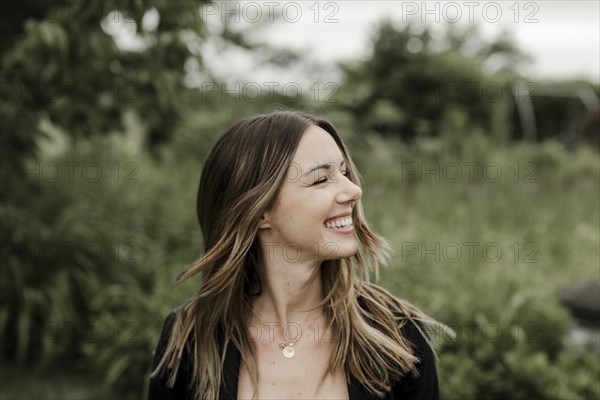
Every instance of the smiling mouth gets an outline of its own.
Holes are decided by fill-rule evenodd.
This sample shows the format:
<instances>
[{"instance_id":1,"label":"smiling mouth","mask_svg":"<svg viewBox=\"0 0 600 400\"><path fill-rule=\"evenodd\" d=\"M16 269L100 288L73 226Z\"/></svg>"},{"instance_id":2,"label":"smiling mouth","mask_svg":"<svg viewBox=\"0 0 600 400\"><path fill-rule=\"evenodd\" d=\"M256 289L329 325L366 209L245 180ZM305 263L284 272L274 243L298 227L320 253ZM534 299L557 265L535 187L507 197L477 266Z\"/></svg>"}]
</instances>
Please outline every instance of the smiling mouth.
<instances>
[{"instance_id":1,"label":"smiling mouth","mask_svg":"<svg viewBox=\"0 0 600 400\"><path fill-rule=\"evenodd\" d=\"M341 229L352 227L353 225L352 216L347 216L349 217L342 218L327 222L324 223L324 226L329 229L338 230L343 230Z\"/></svg>"}]
</instances>

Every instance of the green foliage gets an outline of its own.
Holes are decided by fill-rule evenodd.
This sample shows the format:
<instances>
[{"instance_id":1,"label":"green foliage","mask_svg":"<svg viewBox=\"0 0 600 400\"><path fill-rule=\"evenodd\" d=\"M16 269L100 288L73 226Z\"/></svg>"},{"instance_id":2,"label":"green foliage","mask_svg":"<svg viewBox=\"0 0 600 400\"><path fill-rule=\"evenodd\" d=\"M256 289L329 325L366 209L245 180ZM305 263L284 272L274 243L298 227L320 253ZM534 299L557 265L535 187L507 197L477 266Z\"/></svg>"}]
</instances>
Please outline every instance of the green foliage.
<instances>
[{"instance_id":1,"label":"green foliage","mask_svg":"<svg viewBox=\"0 0 600 400\"><path fill-rule=\"evenodd\" d=\"M156 1L47 2L8 2L2 16L3 26L1 57L2 100L0 104L2 176L0 202L2 253L2 308L0 312L2 358L23 364L50 365L58 360L80 357L86 341L98 333L94 306L100 302L94 299L109 285L132 285L147 294L152 290L155 276L138 259L153 246L159 224L151 218L157 210L139 206L145 203L135 188L139 187L140 162L152 165L147 156L133 157L121 147L131 150L131 139L114 143L112 138L102 142L97 136L125 130L142 138L134 146L138 151L143 147L154 149L172 135L185 107L184 64L187 59L200 57L188 45L191 35L198 41L204 34L198 9L202 1L171 2ZM131 31L139 43L134 52L119 45L115 28ZM48 148L57 137L65 143L66 153L54 158ZM151 27L141 21L152 11L158 14L157 26ZM89 172L100 173L99 180L89 178ZM170 245L177 240L163 236ZM181 31L188 32L185 41ZM65 150L58 146L58 155Z\"/></svg>"},{"instance_id":2,"label":"green foliage","mask_svg":"<svg viewBox=\"0 0 600 400\"><path fill-rule=\"evenodd\" d=\"M2 355L20 361L50 362L57 357L70 357L79 353L77 336L74 340L61 329L71 323L81 327L91 322L90 295L97 292L107 283L119 281L118 267L124 260L110 260L109 254L148 248L151 238L144 234L154 229L149 217L130 210L139 206L122 202L121 193L113 191L108 174L114 174L114 180L123 183L117 175L133 172L138 164L110 154L80 149L59 159L45 157L38 147L46 138L49 143L58 131L66 143L85 140L99 134L125 130L128 118L137 120L137 133L144 136L143 145L152 148L172 135L174 124L180 117L182 94L187 90L183 83L185 60L199 56L191 52L180 33L183 29L198 38L204 34L197 9L202 1L169 2L156 1L47 2L10 2L2 20L13 18L3 27L11 38L10 44L3 40L0 54L2 90L0 114L4 126L0 134L2 166L0 213L2 217L2 306L0 322L12 332L2 342ZM129 29L140 43L136 52L117 45L115 28ZM104 175L99 182L81 181L82 166L97 164ZM112 225L124 223L140 236L124 236L116 243ZM160 13L157 27L145 27L141 20L151 11ZM136 284L151 280L138 269L128 279ZM50 175L58 170L63 176L55 180ZM106 209L92 207L94 201L99 201ZM83 147L97 145L95 141L85 141ZM55 338L46 340L50 327ZM70 174L75 166L76 181ZM112 219L104 214L112 209ZM116 196L107 202L106 194ZM99 248L103 257L95 253Z\"/></svg>"},{"instance_id":3,"label":"green foliage","mask_svg":"<svg viewBox=\"0 0 600 400\"><path fill-rule=\"evenodd\" d=\"M8 270L3 264L3 305L10 304L12 308L3 309L1 325L5 327L19 327L21 334L9 335L3 342L3 356L23 362L34 361L39 365L49 365L60 359L89 357L88 366L105 376L105 384L139 393L146 380L149 364L156 341L156 330L160 328L160 317L193 292L182 287L177 293L171 291L176 276L184 265L199 255L201 239L194 217L195 182L190 184L190 177L199 175L199 162L188 163L186 167L173 161L160 164L146 154L129 154L123 151L129 139L113 135L105 138L96 137L53 159L42 159L41 165L59 165L98 166L85 175L84 168L75 168L72 180L66 177L56 182L40 179L44 196L37 197L33 205L43 220L36 228L45 227L36 238L29 232L23 234L29 243L34 243L39 247L20 251L21 244L13 243L14 252L8 253Z\"/></svg>"},{"instance_id":4,"label":"green foliage","mask_svg":"<svg viewBox=\"0 0 600 400\"><path fill-rule=\"evenodd\" d=\"M453 128L452 133L458 136L477 129L501 134L495 122L504 111L502 107L511 100L510 85L506 88L507 78L489 74L481 68L483 63L492 57L507 59L519 58L518 50L506 38L488 45L477 41L477 32L473 30L459 32L448 27L444 43L433 41L431 32L428 28L419 33L414 33L410 25L397 29L389 22L381 25L374 38L373 53L367 61L345 65L345 81L342 87L342 103L340 107L361 116L357 122L362 129L401 137L405 139L426 136L436 136Z\"/></svg>"},{"instance_id":5,"label":"green foliage","mask_svg":"<svg viewBox=\"0 0 600 400\"><path fill-rule=\"evenodd\" d=\"M476 135L468 143L453 142L450 137L418 140L411 145L371 136L358 138L348 131L351 149L365 181L363 198L369 222L390 240L397 252L391 268L382 271L382 283L396 294L411 301L456 330L459 335L454 341L443 331L433 338L441 355L438 366L443 398L595 398L600 393L595 378L598 372L597 349L584 350L564 341L568 334L568 315L557 303L556 290L564 283L588 278L596 271L599 218L597 206L598 155L585 147L572 154L551 142L541 147L523 144L500 148L484 137ZM200 254L201 235L196 225L193 204L202 158L208 148L205 137L213 134L208 126L173 143L173 149L164 148L160 162L144 153L128 153L130 136L111 136L80 143L68 152L54 158L42 158L43 162L95 162L104 167L105 177L94 184L76 174L76 182L43 183L44 196L35 203L47 229L46 238L64 243L79 243L72 255L67 251L58 262L48 256L44 270L20 264L22 292L43 296L36 303L15 289L1 292L15 297L9 301L31 302L43 324L54 326L76 322L81 330L50 340L46 335L40 344L54 350L34 356L35 362L80 359L101 377L103 383L121 396L139 396L146 384L153 351L163 319L170 309L193 294L195 282L173 289L176 275ZM467 162L495 162L503 170L503 179L494 183L479 173L476 180L436 181L434 176L408 176L404 164ZM406 254L406 243L424 243L431 249L435 243L498 242L506 256L493 263L477 254L472 262L465 255L458 261ZM509 247L513 241L537 243L536 262L525 262L526 251L521 246L518 258ZM525 182L527 161L536 163L535 182ZM94 243L109 256L99 258L88 244ZM185 143L196 151L171 151ZM123 166L130 161L137 166L133 175ZM520 167L517 182L512 167L516 161ZM36 347L27 342L19 346L34 352ZM568 212L555 213L558 203ZM119 257L107 250L119 249ZM24 312L24 319L35 318Z\"/></svg>"},{"instance_id":6,"label":"green foliage","mask_svg":"<svg viewBox=\"0 0 600 400\"><path fill-rule=\"evenodd\" d=\"M197 9L201 1L187 1L174 5L161 1L75 3L66 1L36 4L36 8L43 18L38 19L22 17L23 35L10 47L4 48L1 55L3 91L1 115L5 125L2 135L2 160L18 163L34 151L36 139L41 135L39 121L46 118L76 139L94 134L123 128L123 115L132 110L142 117L147 131L149 144L159 143L169 137L171 127L178 119L179 106L177 93L185 91L183 65L187 58L198 57L191 53L178 31L186 29L198 35L203 35ZM132 30L144 51L127 51L117 45L112 35L115 28ZM161 11L159 25L153 30L143 30L142 19L151 8Z\"/></svg>"},{"instance_id":7,"label":"green foliage","mask_svg":"<svg viewBox=\"0 0 600 400\"><path fill-rule=\"evenodd\" d=\"M542 82L517 74L515 67L528 58L513 44L510 34L506 33L487 43L482 41L476 26L460 30L450 23L437 33L444 37L435 39L435 30L427 28L419 32L409 24L399 27L389 22L383 22L374 36L372 53L367 59L342 65L344 75L340 93L341 102L335 106L357 117L355 123L363 131L372 131L388 136L397 136L405 140L449 134L465 139L473 132L483 132L498 142L524 138L540 141L550 138L556 138L565 143L586 141L598 148L598 110L594 103L598 97L597 88L588 82Z\"/></svg>"},{"instance_id":8,"label":"green foliage","mask_svg":"<svg viewBox=\"0 0 600 400\"><path fill-rule=\"evenodd\" d=\"M196 281L173 288L177 275L201 253L201 233L197 227L194 205L202 161L218 134L239 117L280 108L302 108L332 119L347 142L363 177L363 198L369 222L392 242L396 252L392 267L381 272L383 285L454 328L460 336L454 341L442 332L435 339L440 351L439 371L443 399L599 398L597 349L569 344L569 317L556 301L560 286L597 275L600 222L598 153L584 146L568 151L552 140L539 144L505 143L511 135L510 102L489 100L481 90L449 102L435 94L458 85L463 91L475 84L497 83L509 95L515 74L508 69L492 75L480 66L491 57L501 57L507 66L523 58L507 38L490 44L479 43L474 32L449 31L442 47L427 30L420 33L383 24L375 39L372 58L345 68L345 82L339 92L340 103L324 109L309 102L276 95L273 101L241 102L232 93L191 91L183 84L185 60L202 58L181 37L184 30L200 41L205 34L196 9L201 1L158 1L98 2L93 12L83 3L53 1L10 11L16 17L6 25L12 41L1 41L2 82L9 84L0 105L2 172L0 203L2 252L0 297L2 375L14 385L0 388L2 397L46 396L56 379L55 398L112 397L97 387L110 388L118 398L143 394L161 324L170 310L194 293ZM144 44L137 52L117 47L107 20L126 17ZM497 243L504 257L492 261L481 254L481 245L470 260L464 242ZM66 378L42 377L57 364L70 371L82 365L97 381L67 372ZM462 257L423 255L437 244L462 246ZM142 18L154 8L161 17L156 29L142 30ZM224 38L245 48L251 47L240 34L225 29ZM273 57L275 63L293 61L297 55L283 52ZM56 166L63 175L53 180ZM57 98L47 95L61 89ZM462 176L453 180L457 167ZM38 369L25 372L30 364Z\"/></svg>"},{"instance_id":9,"label":"green foliage","mask_svg":"<svg viewBox=\"0 0 600 400\"><path fill-rule=\"evenodd\" d=\"M598 154L585 146L572 153L553 141L537 146L525 144L497 147L484 136L472 135L471 140L458 144L449 137L416 141L409 145L375 137L370 138L356 159L366 184L363 195L368 219L391 241L396 253L391 268L383 270L381 282L396 294L413 302L455 330L459 337L452 339L447 331L433 337L440 353L439 368L442 398L457 399L597 398L600 394L597 378L599 349L591 346L585 351L565 340L572 335L567 312L558 302L558 291L562 285L597 277L599 231L600 223L598 182L600 177ZM495 183L492 174L483 174L484 169L473 167L472 179L468 178L466 163L488 164L503 173ZM502 250L501 257L481 251L487 243ZM455 180L454 169L443 170L448 165L458 165L463 173L461 179ZM466 243L472 243L472 256Z\"/></svg>"}]
</instances>

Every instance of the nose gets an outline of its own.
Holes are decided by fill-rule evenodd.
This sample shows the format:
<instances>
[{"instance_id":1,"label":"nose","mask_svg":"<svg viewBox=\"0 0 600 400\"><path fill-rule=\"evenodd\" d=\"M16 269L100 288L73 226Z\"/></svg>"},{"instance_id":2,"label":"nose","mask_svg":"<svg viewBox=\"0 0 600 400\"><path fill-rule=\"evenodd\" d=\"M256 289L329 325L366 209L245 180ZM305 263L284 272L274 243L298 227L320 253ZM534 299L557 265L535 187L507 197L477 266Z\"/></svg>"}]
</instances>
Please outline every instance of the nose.
<instances>
[{"instance_id":1,"label":"nose","mask_svg":"<svg viewBox=\"0 0 600 400\"><path fill-rule=\"evenodd\" d=\"M353 206L361 197L362 195L362 189L348 178L342 175L340 182L340 190L335 199L340 203L352 202Z\"/></svg>"}]
</instances>

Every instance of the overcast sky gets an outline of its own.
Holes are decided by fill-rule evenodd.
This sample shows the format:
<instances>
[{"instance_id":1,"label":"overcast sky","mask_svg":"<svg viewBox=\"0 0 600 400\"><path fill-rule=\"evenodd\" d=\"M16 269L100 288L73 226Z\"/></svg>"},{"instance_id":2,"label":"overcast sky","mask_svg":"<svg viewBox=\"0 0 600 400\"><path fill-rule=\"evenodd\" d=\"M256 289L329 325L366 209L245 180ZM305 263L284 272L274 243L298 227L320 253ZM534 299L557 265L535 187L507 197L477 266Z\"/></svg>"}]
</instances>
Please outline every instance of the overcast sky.
<instances>
[{"instance_id":1,"label":"overcast sky","mask_svg":"<svg viewBox=\"0 0 600 400\"><path fill-rule=\"evenodd\" d=\"M463 27L476 23L485 39L507 33L513 36L519 48L534 59L519 71L535 79L562 79L585 78L600 83L600 2L596 0L580 1L496 1L318 1L266 1L216 2L202 12L206 22L213 26L220 24L225 17L234 18L231 14L236 8L240 15L233 20L234 26L253 29L255 38L283 47L300 50L308 59L338 61L367 57L375 25L383 19L388 18L399 25L410 20L417 27L440 28L446 21ZM214 49L206 49L208 63L227 76L271 79L269 72L248 69L249 63L242 54L217 54ZM272 13L277 17L269 23Z\"/></svg>"}]
</instances>

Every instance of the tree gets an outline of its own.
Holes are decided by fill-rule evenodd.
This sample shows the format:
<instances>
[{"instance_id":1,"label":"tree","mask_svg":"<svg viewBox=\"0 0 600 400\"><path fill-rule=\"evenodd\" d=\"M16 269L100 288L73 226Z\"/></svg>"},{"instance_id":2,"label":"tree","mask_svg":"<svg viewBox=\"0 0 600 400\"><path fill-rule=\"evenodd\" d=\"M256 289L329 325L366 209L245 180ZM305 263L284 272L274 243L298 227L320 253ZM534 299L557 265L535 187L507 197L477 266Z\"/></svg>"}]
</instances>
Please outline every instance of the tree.
<instances>
[{"instance_id":1,"label":"tree","mask_svg":"<svg viewBox=\"0 0 600 400\"><path fill-rule=\"evenodd\" d=\"M480 42L475 27L461 32L448 25L443 40L434 40L432 31L427 29L415 34L410 24L398 29L389 22L384 22L379 28L373 40L373 53L367 61L343 65L345 75L341 98L345 100L341 106L357 117L357 122L363 131L374 131L384 134L400 136L406 140L421 136L435 136L449 130L449 124L456 130L466 123L476 129L489 131L497 103L513 95L504 87L506 81L498 78L500 70L494 75L484 70L483 65L493 58L504 69L503 74L514 74L507 66L512 66L516 60L523 60L522 56L508 38L500 39L488 44Z\"/></svg>"},{"instance_id":2,"label":"tree","mask_svg":"<svg viewBox=\"0 0 600 400\"><path fill-rule=\"evenodd\" d=\"M180 94L187 89L184 84L184 64L188 58L201 58L189 43L202 38L204 30L199 11L202 0L165 1L160 0L76 2L64 1L3 1L2 25L4 29L1 43L2 83L2 106L0 113L4 125L1 138L2 160L18 164L23 157L33 155L36 138L43 134L39 121L47 120L74 138L123 129L123 116L130 111L139 115L146 126L149 146L165 141L181 113ZM117 44L118 32L127 31L135 37L139 47L135 50L127 50ZM154 27L144 21L153 17L158 20Z\"/></svg>"},{"instance_id":3,"label":"tree","mask_svg":"<svg viewBox=\"0 0 600 400\"><path fill-rule=\"evenodd\" d=\"M1 353L3 358L25 360L53 359L63 350L46 341L36 342L20 330L39 332L50 324L89 318L89 293L111 275L102 274L103 262L91 267L81 260L82 249L72 252L59 247L59 256L49 260L39 251L51 245L63 246L68 237L55 235L70 235L74 226L55 227L74 206L60 185L49 185L27 174L25 162L37 159L37 142L51 130L58 130L75 141L124 129L127 116L136 115L145 130L148 149L168 139L182 114L182 94L186 92L184 64L189 59L201 60L192 42L201 40L205 33L199 10L203 0L150 0L74 2L68 1L2 1L0 53L1 70L0 75L1 94L0 117L2 124L0 143L2 189L0 197L2 256L1 270L2 280L0 322L4 328ZM119 42L126 30L136 46L126 46ZM66 354L78 354L78 343L71 343Z\"/></svg>"}]
</instances>

